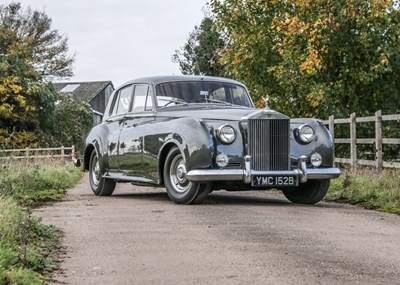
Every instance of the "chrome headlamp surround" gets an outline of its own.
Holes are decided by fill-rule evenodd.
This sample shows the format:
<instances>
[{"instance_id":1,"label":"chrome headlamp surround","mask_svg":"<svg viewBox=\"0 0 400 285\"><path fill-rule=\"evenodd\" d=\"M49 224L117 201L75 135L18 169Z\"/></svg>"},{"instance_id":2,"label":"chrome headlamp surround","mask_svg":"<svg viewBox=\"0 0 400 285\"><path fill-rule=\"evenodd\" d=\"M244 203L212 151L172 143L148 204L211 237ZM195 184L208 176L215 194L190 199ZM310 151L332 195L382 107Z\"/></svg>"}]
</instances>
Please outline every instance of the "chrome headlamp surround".
<instances>
[{"instance_id":1,"label":"chrome headlamp surround","mask_svg":"<svg viewBox=\"0 0 400 285\"><path fill-rule=\"evenodd\" d=\"M234 142L236 138L236 132L234 128L231 125L227 124L223 124L217 128L216 133L217 137L221 143L226 144L230 144Z\"/></svg>"},{"instance_id":2,"label":"chrome headlamp surround","mask_svg":"<svg viewBox=\"0 0 400 285\"><path fill-rule=\"evenodd\" d=\"M309 125L307 124L303 124L296 128L294 132L296 138L300 143L307 144L311 142L314 138L315 136L315 132L313 128Z\"/></svg>"}]
</instances>

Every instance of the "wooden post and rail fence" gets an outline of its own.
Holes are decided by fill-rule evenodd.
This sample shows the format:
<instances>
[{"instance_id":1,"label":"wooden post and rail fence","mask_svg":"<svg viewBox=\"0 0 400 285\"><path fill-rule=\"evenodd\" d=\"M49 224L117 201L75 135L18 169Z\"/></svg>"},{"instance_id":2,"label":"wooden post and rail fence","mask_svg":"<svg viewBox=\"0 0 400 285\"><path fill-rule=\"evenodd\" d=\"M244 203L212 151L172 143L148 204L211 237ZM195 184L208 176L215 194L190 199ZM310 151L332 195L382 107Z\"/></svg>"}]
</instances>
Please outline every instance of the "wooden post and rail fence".
<instances>
[{"instance_id":1,"label":"wooden post and rail fence","mask_svg":"<svg viewBox=\"0 0 400 285\"><path fill-rule=\"evenodd\" d=\"M350 132L350 138L334 138L334 144L350 144L350 158L341 158L335 157L335 163L349 164L355 169L357 165L374 166L379 172L384 168L400 168L400 153L396 161L392 162L383 161L383 144L400 145L400 138L383 138L382 129L382 121L396 121L400 124L400 114L388 115L382 115L382 111L377 111L374 116L362 117L356 117L355 113L351 114L350 118L334 118L334 116L330 116L328 120L324 120L323 123L328 126L333 137L335 137L335 125L342 124L349 124ZM68 147L63 146L58 148L38 148L14 149L0 150L0 161L6 159L30 159L53 158L59 158L65 161L67 159L72 159L75 155L75 150L74 146ZM375 138L357 138L356 131L358 123L364 123L367 122L375 122ZM369 160L359 159L357 156L357 144L374 144L375 152L375 160Z\"/></svg>"},{"instance_id":2,"label":"wooden post and rail fence","mask_svg":"<svg viewBox=\"0 0 400 285\"><path fill-rule=\"evenodd\" d=\"M62 146L57 148L36 148L14 149L10 149L0 150L0 162L6 160L16 160L31 159L35 160L44 159L60 159L64 161L70 160L74 157L75 153L75 146L67 147Z\"/></svg>"},{"instance_id":3,"label":"wooden post and rail fence","mask_svg":"<svg viewBox=\"0 0 400 285\"><path fill-rule=\"evenodd\" d=\"M350 132L350 138L334 138L334 144L350 144L350 158L341 158L335 157L335 162L346 164L350 164L353 169L357 168L357 165L373 166L380 172L384 168L400 168L400 152L397 161L391 162L383 161L383 144L400 145L400 138L383 138L382 127L382 121L397 121L400 129L400 114L388 115L382 115L382 111L377 111L374 116L362 117L356 117L355 113L351 114L350 118L345 118L335 119L334 116L330 116L328 120L323 121L324 124L329 126L329 129L333 137L335 133L334 128L336 124L349 124ZM357 123L364 123L367 122L375 122L375 138L357 138L356 131ZM375 160L366 160L357 158L357 144L374 144L375 156Z\"/></svg>"}]
</instances>

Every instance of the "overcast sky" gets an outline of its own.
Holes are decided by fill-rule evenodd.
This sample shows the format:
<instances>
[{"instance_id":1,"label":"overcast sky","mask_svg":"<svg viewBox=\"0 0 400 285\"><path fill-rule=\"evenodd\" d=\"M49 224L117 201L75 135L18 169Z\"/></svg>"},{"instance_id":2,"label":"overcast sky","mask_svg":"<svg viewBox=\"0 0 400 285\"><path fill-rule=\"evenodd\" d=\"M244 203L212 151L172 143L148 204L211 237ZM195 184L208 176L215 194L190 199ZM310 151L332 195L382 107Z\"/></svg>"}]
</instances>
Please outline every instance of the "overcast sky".
<instances>
[{"instance_id":1,"label":"overcast sky","mask_svg":"<svg viewBox=\"0 0 400 285\"><path fill-rule=\"evenodd\" d=\"M76 54L76 60L74 64L74 77L69 81L93 81L112 80L115 87L131 79L146 76L157 75L180 74L179 65L171 62L171 55L184 44L195 25L199 25L203 17L202 8L206 5L207 0L75 0L22 0L21 2L24 8L28 6L36 10L43 10L53 21L52 29L57 29L59 33L67 35L70 54Z\"/></svg>"}]
</instances>

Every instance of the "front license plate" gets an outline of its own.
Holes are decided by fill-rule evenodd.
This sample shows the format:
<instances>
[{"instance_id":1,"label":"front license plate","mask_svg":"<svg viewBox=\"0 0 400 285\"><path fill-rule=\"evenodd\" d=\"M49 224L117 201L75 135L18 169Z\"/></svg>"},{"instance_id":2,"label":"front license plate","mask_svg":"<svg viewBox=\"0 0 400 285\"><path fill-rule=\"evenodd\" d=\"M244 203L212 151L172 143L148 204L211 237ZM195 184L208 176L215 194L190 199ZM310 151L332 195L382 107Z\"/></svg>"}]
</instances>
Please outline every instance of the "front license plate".
<instances>
[{"instance_id":1,"label":"front license plate","mask_svg":"<svg viewBox=\"0 0 400 285\"><path fill-rule=\"evenodd\" d=\"M298 181L297 176L293 175L256 175L252 176L252 186L261 187L276 187L281 186L279 187L292 186L298 186Z\"/></svg>"}]
</instances>

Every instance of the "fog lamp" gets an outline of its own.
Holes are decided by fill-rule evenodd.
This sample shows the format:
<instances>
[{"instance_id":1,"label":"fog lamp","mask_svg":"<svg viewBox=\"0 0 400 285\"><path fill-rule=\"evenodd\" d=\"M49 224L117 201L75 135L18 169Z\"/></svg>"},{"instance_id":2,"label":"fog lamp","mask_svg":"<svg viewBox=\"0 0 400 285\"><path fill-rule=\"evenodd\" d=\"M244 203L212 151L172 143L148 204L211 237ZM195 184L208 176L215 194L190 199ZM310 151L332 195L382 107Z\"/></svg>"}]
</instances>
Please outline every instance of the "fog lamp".
<instances>
[{"instance_id":1,"label":"fog lamp","mask_svg":"<svg viewBox=\"0 0 400 285\"><path fill-rule=\"evenodd\" d=\"M315 167L319 167L322 163L322 158L320 154L316 152L317 153L312 154L311 157L311 164Z\"/></svg>"},{"instance_id":2,"label":"fog lamp","mask_svg":"<svg viewBox=\"0 0 400 285\"><path fill-rule=\"evenodd\" d=\"M223 168L227 166L229 161L229 159L227 155L222 153L223 154L218 154L216 158L216 163L218 167Z\"/></svg>"}]
</instances>

